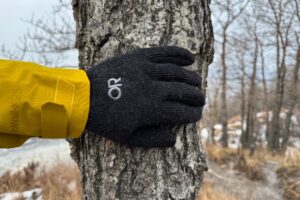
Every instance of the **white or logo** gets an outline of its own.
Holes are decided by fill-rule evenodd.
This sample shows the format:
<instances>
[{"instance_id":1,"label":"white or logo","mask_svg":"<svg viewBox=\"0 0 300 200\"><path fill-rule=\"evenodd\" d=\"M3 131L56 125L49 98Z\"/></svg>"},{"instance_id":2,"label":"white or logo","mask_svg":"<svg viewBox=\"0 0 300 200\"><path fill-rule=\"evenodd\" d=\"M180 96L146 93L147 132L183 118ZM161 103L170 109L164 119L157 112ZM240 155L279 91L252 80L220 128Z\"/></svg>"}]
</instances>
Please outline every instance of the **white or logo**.
<instances>
[{"instance_id":1,"label":"white or logo","mask_svg":"<svg viewBox=\"0 0 300 200\"><path fill-rule=\"evenodd\" d=\"M117 78L119 79L111 78L107 81L109 90L108 92L108 96L114 100L119 100L117 99L121 98L122 93L120 88L118 88L122 86L121 82L120 84L119 82L121 81L121 77ZM114 96L113 93L113 92L114 92ZM115 92L113 91L115 91L117 92Z\"/></svg>"}]
</instances>

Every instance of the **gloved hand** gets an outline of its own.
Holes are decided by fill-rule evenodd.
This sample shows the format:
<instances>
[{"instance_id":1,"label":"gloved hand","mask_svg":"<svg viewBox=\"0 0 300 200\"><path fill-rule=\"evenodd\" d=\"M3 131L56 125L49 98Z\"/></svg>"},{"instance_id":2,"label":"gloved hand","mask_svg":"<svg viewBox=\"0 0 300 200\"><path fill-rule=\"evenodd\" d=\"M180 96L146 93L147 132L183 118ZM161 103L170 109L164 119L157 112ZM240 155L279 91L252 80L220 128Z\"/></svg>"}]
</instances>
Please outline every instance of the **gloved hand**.
<instances>
[{"instance_id":1,"label":"gloved hand","mask_svg":"<svg viewBox=\"0 0 300 200\"><path fill-rule=\"evenodd\" d=\"M161 47L138 49L126 54L111 58L97 65L91 67L87 72L91 85L91 93L90 112L86 129L91 131L98 132L105 137L132 146L149 147L166 147L173 146L176 140L176 136L170 132L168 127L186 124L198 121L201 117L205 99L203 95L196 87L200 86L201 82L200 76L196 73L182 68L184 66L192 64L194 61L193 55L186 49L171 46L169 47Z\"/></svg>"}]
</instances>

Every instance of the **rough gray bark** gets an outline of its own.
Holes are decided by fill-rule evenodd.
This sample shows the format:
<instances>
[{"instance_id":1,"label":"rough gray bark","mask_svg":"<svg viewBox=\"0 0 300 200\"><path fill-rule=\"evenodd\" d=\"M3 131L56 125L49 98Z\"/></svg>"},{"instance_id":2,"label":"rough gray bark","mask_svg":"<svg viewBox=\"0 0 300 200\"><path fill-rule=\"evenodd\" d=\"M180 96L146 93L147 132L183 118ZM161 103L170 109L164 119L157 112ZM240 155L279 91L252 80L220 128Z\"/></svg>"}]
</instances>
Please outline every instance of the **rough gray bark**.
<instances>
[{"instance_id":1,"label":"rough gray bark","mask_svg":"<svg viewBox=\"0 0 300 200\"><path fill-rule=\"evenodd\" d=\"M206 79L209 65L212 61L213 51L213 35L210 15L209 0L190 0L174 1L150 0L87 0L83 1L73 0L73 7L77 28L77 47L79 51L80 66L90 66L116 54L124 52L139 47L145 47L163 45L176 45L187 48L196 54L196 63L189 68L202 74L203 80L203 90L206 86ZM154 149L148 150L137 148L131 149L103 138L96 133L87 132L79 139L72 141L72 156L78 164L81 171L84 199L127 200L176 199L195 199L203 178L203 173L207 166L197 131L197 124L178 128L178 134L176 147L167 149Z\"/></svg>"}]
</instances>

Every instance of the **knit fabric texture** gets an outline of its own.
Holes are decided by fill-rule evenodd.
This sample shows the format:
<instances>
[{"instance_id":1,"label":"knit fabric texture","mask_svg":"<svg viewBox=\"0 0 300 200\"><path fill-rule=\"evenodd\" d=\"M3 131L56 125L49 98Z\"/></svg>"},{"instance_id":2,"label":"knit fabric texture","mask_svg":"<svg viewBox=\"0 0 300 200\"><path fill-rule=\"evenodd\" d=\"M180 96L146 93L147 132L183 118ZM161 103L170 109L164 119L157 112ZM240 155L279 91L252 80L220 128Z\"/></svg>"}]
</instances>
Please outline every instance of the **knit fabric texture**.
<instances>
[{"instance_id":1,"label":"knit fabric texture","mask_svg":"<svg viewBox=\"0 0 300 200\"><path fill-rule=\"evenodd\" d=\"M173 46L160 47L137 49L129 53L111 58L99 64L92 66L87 72L91 85L91 97L89 117L86 129L98 133L107 138L132 146L149 148L156 147L170 147L174 145L176 141L176 135L172 133L171 128L177 125L182 125L198 121L201 117L202 111L205 101L204 96L197 87L200 87L201 79L197 73L184 69L183 66L191 65L194 61L194 57L188 50Z\"/></svg>"}]
</instances>

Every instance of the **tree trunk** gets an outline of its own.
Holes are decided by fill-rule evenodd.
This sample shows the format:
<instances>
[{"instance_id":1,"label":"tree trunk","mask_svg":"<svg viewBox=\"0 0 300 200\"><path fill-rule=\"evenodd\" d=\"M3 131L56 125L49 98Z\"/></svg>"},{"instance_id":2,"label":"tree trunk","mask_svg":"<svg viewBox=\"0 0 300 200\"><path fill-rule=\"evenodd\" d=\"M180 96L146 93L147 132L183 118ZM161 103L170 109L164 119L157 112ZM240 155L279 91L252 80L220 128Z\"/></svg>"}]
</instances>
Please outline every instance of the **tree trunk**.
<instances>
[{"instance_id":1,"label":"tree trunk","mask_svg":"<svg viewBox=\"0 0 300 200\"><path fill-rule=\"evenodd\" d=\"M299 81L300 60L300 45L297 50L294 68L293 73L293 78L292 85L290 91L290 96L289 100L288 105L289 106L285 122L285 126L282 144L283 148L283 150L285 150L289 140L291 130L290 129L291 124L292 120L293 112L297 104L298 100L297 86Z\"/></svg>"},{"instance_id":2,"label":"tree trunk","mask_svg":"<svg viewBox=\"0 0 300 200\"><path fill-rule=\"evenodd\" d=\"M250 89L249 90L248 101L247 110L246 129L245 134L246 136L243 141L243 147L248 147L252 153L250 154L253 154L255 149L255 127L256 111L255 107L256 99L256 75L257 67L258 47L258 41L257 36L255 31L254 33L255 45L254 49L253 60L253 69L251 77ZM255 30L256 32L256 26L255 28L254 32Z\"/></svg>"},{"instance_id":3,"label":"tree trunk","mask_svg":"<svg viewBox=\"0 0 300 200\"><path fill-rule=\"evenodd\" d=\"M241 89L240 87L241 93L241 139L242 147L245 148L247 147L246 140L247 138L245 134L245 122L246 104L246 100L245 87L246 89L245 82L246 73L245 68L246 68L244 60L244 55L242 55L241 63L240 63L242 68L241 85Z\"/></svg>"},{"instance_id":4,"label":"tree trunk","mask_svg":"<svg viewBox=\"0 0 300 200\"><path fill-rule=\"evenodd\" d=\"M130 1L126 0L73 0L73 7L77 28L77 47L79 51L80 67L90 66L116 54L125 52L134 48L164 45L177 45L191 50L196 56L196 62L189 68L202 74L203 81L203 88L205 91L208 66L212 61L213 51L213 35L210 15L209 0L193 0L171 1L153 0L149 1L143 0ZM166 149L154 149L128 148L103 138L96 133L86 132L81 138L71 141L72 151L72 156L78 164L81 171L83 194L84 199L122 200L181 199L195 199L203 178L203 174L207 167L199 137L196 124L178 128L176 147Z\"/></svg>"},{"instance_id":5,"label":"tree trunk","mask_svg":"<svg viewBox=\"0 0 300 200\"><path fill-rule=\"evenodd\" d=\"M268 89L267 84L265 71L266 69L265 63L264 50L264 46L262 42L260 40L259 43L260 49L261 67L261 73L263 86L264 100L263 110L266 112L265 117L266 130L265 131L266 139L270 138L269 137L270 129L270 121L269 123L270 117L269 106L268 93Z\"/></svg>"},{"instance_id":6,"label":"tree trunk","mask_svg":"<svg viewBox=\"0 0 300 200\"><path fill-rule=\"evenodd\" d=\"M207 101L211 102L209 103L210 109L210 122L211 138L212 144L215 144L215 124L217 123L218 113L218 102L219 92L219 88L216 88L214 92L214 94L212 98ZM209 96L208 97L209 99Z\"/></svg>"},{"instance_id":7,"label":"tree trunk","mask_svg":"<svg viewBox=\"0 0 300 200\"><path fill-rule=\"evenodd\" d=\"M255 145L255 125L256 113L255 109L256 97L256 81L258 52L258 38L256 32L255 33L254 34L255 44L253 58L253 71L251 76L251 80L248 98L247 113L246 122L246 126L245 137L241 137L243 138L243 147L247 147L251 150L249 151L254 151ZM256 30L256 26L255 28L255 32Z\"/></svg>"},{"instance_id":8,"label":"tree trunk","mask_svg":"<svg viewBox=\"0 0 300 200\"><path fill-rule=\"evenodd\" d=\"M223 36L222 47L221 59L222 71L222 82L221 101L221 115L222 133L221 141L223 147L228 147L228 124L227 105L227 72L226 57L227 33L227 29L225 26L223 32L222 38Z\"/></svg>"},{"instance_id":9,"label":"tree trunk","mask_svg":"<svg viewBox=\"0 0 300 200\"><path fill-rule=\"evenodd\" d=\"M280 139L282 139L282 124L280 114L282 110L283 104L283 99L285 92L285 78L287 70L286 62L287 56L287 52L289 43L289 39L291 36L291 29L294 16L290 15L286 15L285 8L288 8L290 1L286 0L268 0L268 3L271 8L273 19L274 17L274 27L276 43L276 58L277 76L276 85L275 102L272 111L271 131L269 135L270 135L268 143L270 148L274 151L280 150L281 146ZM286 18L283 22L283 18Z\"/></svg>"}]
</instances>

